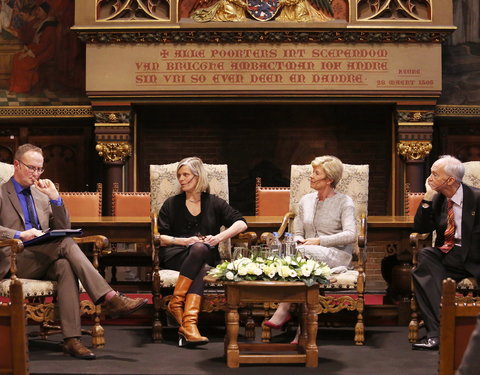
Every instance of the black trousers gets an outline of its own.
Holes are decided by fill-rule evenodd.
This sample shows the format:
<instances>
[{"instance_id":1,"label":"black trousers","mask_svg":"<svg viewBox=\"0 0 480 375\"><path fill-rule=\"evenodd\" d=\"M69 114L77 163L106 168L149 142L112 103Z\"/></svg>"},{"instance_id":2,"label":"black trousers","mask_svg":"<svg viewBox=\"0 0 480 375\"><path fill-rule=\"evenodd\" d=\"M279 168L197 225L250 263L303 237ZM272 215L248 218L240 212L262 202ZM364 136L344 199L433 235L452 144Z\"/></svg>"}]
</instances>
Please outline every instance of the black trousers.
<instances>
[{"instance_id":1,"label":"black trousers","mask_svg":"<svg viewBox=\"0 0 480 375\"><path fill-rule=\"evenodd\" d=\"M439 337L440 312L440 307L442 291L442 281L448 277L458 281L467 277L472 277L474 276L465 269L463 261L463 250L461 246L454 246L447 254L441 252L438 248L430 247L422 249L418 255L418 262L417 266L412 272L412 277L416 295L417 305L422 314L425 324L428 337Z\"/></svg>"}]
</instances>

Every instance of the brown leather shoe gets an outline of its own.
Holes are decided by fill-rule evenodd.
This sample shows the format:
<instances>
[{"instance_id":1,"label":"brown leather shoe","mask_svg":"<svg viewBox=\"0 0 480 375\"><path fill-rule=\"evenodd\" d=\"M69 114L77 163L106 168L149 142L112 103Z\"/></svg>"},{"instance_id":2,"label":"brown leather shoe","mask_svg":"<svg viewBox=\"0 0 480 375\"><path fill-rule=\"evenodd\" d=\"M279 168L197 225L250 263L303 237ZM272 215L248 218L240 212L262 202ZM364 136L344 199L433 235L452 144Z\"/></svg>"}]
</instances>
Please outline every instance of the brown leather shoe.
<instances>
[{"instance_id":1,"label":"brown leather shoe","mask_svg":"<svg viewBox=\"0 0 480 375\"><path fill-rule=\"evenodd\" d=\"M104 309L105 313L112 318L116 318L122 316L128 315L139 309L143 306L148 303L148 299L144 298L130 298L121 293L117 293L116 295L102 305L102 309Z\"/></svg>"},{"instance_id":2,"label":"brown leather shoe","mask_svg":"<svg viewBox=\"0 0 480 375\"><path fill-rule=\"evenodd\" d=\"M74 337L72 338L68 338L64 340L63 347L64 354L68 354L76 358L83 359L91 360L96 358L95 354L83 345L79 338Z\"/></svg>"}]
</instances>

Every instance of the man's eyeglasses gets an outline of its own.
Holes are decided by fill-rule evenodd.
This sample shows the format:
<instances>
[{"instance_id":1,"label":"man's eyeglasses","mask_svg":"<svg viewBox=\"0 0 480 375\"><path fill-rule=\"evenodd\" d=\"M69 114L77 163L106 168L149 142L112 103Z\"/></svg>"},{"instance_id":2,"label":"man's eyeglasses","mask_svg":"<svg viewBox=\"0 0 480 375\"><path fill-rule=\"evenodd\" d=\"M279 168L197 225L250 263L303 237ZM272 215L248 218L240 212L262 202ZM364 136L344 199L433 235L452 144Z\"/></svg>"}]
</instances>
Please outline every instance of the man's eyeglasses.
<instances>
[{"instance_id":1,"label":"man's eyeglasses","mask_svg":"<svg viewBox=\"0 0 480 375\"><path fill-rule=\"evenodd\" d=\"M44 172L44 168L40 168L25 164L25 163L18 159L17 159L21 164L28 168L29 171L33 173L38 172L36 173L42 174Z\"/></svg>"}]
</instances>

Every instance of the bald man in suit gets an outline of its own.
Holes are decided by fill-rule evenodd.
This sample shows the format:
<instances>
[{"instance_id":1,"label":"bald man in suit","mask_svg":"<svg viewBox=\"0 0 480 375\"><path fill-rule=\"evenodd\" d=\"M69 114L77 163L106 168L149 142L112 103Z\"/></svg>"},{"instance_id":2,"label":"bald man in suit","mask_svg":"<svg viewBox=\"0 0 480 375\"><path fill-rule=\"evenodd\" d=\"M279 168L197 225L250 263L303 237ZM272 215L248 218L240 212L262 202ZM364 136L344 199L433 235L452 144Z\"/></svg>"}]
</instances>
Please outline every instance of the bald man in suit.
<instances>
[{"instance_id":1,"label":"bald man in suit","mask_svg":"<svg viewBox=\"0 0 480 375\"><path fill-rule=\"evenodd\" d=\"M413 350L439 350L439 331L441 291L443 279L449 277L457 281L467 277L473 277L480 280L480 190L462 183L464 172L464 166L459 160L451 156L447 155L439 158L431 167L431 173L427 181L428 188L414 219L414 230L423 233L436 231L435 246L422 249L418 255L418 264L412 272L412 277L418 306L421 311L427 333L427 337L412 345Z\"/></svg>"},{"instance_id":2,"label":"bald man in suit","mask_svg":"<svg viewBox=\"0 0 480 375\"><path fill-rule=\"evenodd\" d=\"M60 311L62 331L64 338L63 349L65 353L77 358L86 359L95 359L95 354L85 347L80 340L81 334L81 326L79 300L78 278L82 283L88 294L95 303L102 303L107 314L114 317L128 314L142 307L148 300L139 298L131 299L114 291L97 271L72 238L64 237L41 244L26 247L17 257L18 268L17 275L22 278L57 280L58 301ZM70 222L68 214L53 182L47 179L39 179L43 169L44 160L42 150L32 144L26 144L19 147L15 154L13 177L0 187L0 238L18 238L25 242L43 234L46 229L70 229ZM0 253L0 278L5 277L10 267L8 248L1 248Z\"/></svg>"}]
</instances>

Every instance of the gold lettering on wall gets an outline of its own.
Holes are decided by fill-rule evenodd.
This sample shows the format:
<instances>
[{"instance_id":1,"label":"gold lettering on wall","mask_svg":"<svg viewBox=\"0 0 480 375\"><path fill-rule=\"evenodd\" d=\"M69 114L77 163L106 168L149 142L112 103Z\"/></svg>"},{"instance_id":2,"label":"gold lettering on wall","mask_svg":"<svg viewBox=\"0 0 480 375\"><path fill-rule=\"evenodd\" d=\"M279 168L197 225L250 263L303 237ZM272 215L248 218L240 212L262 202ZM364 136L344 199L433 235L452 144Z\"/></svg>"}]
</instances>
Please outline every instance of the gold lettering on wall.
<instances>
[{"instance_id":1,"label":"gold lettering on wall","mask_svg":"<svg viewBox=\"0 0 480 375\"><path fill-rule=\"evenodd\" d=\"M321 91L343 90L356 91L441 91L441 45L423 44L380 44L362 45L308 44L302 45L292 44L238 45L228 44L210 45L202 44L162 45L106 45L88 44L87 49L87 91L109 91L208 90L251 91L262 90Z\"/></svg>"}]
</instances>

